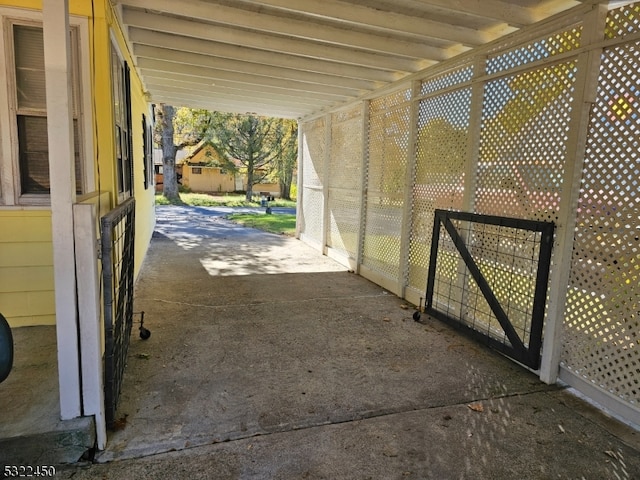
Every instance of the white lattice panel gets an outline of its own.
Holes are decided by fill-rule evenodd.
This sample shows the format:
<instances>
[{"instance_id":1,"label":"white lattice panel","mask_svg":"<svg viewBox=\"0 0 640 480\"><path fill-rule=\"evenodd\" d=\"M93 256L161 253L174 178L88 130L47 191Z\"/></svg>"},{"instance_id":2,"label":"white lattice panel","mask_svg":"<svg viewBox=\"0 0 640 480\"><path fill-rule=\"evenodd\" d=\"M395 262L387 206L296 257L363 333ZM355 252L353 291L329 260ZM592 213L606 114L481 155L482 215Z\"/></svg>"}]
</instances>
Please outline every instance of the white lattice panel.
<instances>
[{"instance_id":1,"label":"white lattice panel","mask_svg":"<svg viewBox=\"0 0 640 480\"><path fill-rule=\"evenodd\" d=\"M404 203L405 180L407 164L410 112L410 105L407 100L411 91L407 90L374 100L370 104L368 150L366 228L363 252L363 264L389 278L399 281L400 269L401 232Z\"/></svg>"},{"instance_id":2,"label":"white lattice panel","mask_svg":"<svg viewBox=\"0 0 640 480\"><path fill-rule=\"evenodd\" d=\"M570 282L567 297L562 365L582 378L638 408L640 404L640 158L640 94L638 72L640 61L640 43L636 42L603 51L597 99L592 109L584 168L581 185ZM607 22L608 36L629 34L630 27L638 31L638 5L610 12Z\"/></svg>"},{"instance_id":3,"label":"white lattice panel","mask_svg":"<svg viewBox=\"0 0 640 480\"><path fill-rule=\"evenodd\" d=\"M341 189L329 189L329 229L327 241L329 246L339 251L349 258L355 259L358 251L359 231L359 227L361 219L361 190L348 191Z\"/></svg>"},{"instance_id":4,"label":"white lattice panel","mask_svg":"<svg viewBox=\"0 0 640 480\"><path fill-rule=\"evenodd\" d=\"M445 73L422 81L421 83L420 94L425 95L433 93L467 82L471 81L473 74L473 67L469 65L465 65L461 67L453 69Z\"/></svg>"},{"instance_id":5,"label":"white lattice panel","mask_svg":"<svg viewBox=\"0 0 640 480\"><path fill-rule=\"evenodd\" d=\"M492 74L506 71L560 54L575 50L580 46L580 39L582 31L581 27L577 27L572 29L552 35L547 38L529 44L505 51L501 51L489 56L487 60L487 73Z\"/></svg>"},{"instance_id":6,"label":"white lattice panel","mask_svg":"<svg viewBox=\"0 0 640 480\"><path fill-rule=\"evenodd\" d=\"M488 82L485 88L480 149L475 192L475 212L479 213L545 221L557 221L566 156L570 114L573 107L576 61L568 61ZM527 49L522 49L524 57L530 53Z\"/></svg>"},{"instance_id":7,"label":"white lattice panel","mask_svg":"<svg viewBox=\"0 0 640 480\"><path fill-rule=\"evenodd\" d=\"M324 199L322 189L310 188L305 188L302 196L303 208L299 219L300 223L300 231L309 238L322 243L322 224Z\"/></svg>"},{"instance_id":8,"label":"white lattice panel","mask_svg":"<svg viewBox=\"0 0 640 480\"><path fill-rule=\"evenodd\" d=\"M634 3L609 12L606 21L605 38L610 38L623 37L640 31L640 3Z\"/></svg>"},{"instance_id":9,"label":"white lattice panel","mask_svg":"<svg viewBox=\"0 0 640 480\"><path fill-rule=\"evenodd\" d=\"M329 213L329 220L327 240L328 246L338 250L350 258L356 258L358 247L358 236L361 217L362 175L363 156L362 121L362 106L346 111L338 112L332 115L331 130L330 163L329 199L328 203Z\"/></svg>"},{"instance_id":10,"label":"white lattice panel","mask_svg":"<svg viewBox=\"0 0 640 480\"><path fill-rule=\"evenodd\" d=\"M322 225L324 201L322 183L325 167L325 150L326 138L324 117L302 125L302 178L303 182L302 189L302 209L300 215L300 231L309 238L318 242L322 242Z\"/></svg>"},{"instance_id":11,"label":"white lattice panel","mask_svg":"<svg viewBox=\"0 0 640 480\"><path fill-rule=\"evenodd\" d=\"M467 88L422 100L419 105L416 150L416 166L414 183L409 254L409 272L408 285L422 291L426 288L426 283L433 223L434 208L460 210L462 206L465 167L468 157L468 141L471 95L471 89ZM423 83L444 88L451 86L450 81L465 81L470 75L471 67L451 73L440 79L435 79Z\"/></svg>"},{"instance_id":12,"label":"white lattice panel","mask_svg":"<svg viewBox=\"0 0 640 480\"><path fill-rule=\"evenodd\" d=\"M321 186L324 172L326 135L325 134L325 118L320 118L312 122L303 125L302 145L303 151L303 186Z\"/></svg>"}]
</instances>

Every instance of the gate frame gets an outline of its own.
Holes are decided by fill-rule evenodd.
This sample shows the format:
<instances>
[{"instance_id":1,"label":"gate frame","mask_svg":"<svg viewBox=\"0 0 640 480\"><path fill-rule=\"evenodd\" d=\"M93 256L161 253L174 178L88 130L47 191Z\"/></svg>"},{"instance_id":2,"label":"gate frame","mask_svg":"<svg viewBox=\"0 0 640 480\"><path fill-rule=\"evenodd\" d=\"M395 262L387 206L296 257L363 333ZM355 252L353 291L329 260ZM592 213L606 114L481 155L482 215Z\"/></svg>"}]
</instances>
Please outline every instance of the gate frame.
<instances>
[{"instance_id":1,"label":"gate frame","mask_svg":"<svg viewBox=\"0 0 640 480\"><path fill-rule=\"evenodd\" d=\"M434 213L434 224L427 282L425 312L432 316L465 332L475 338L483 341L493 348L521 363L535 370L540 367L540 354L551 259L551 255L555 226L554 222L547 222L436 209ZM450 219L505 227L541 233L537 265L536 281L531 318L530 338L528 349L522 342L484 276L475 262L464 241ZM432 307L441 225L445 227L463 261L509 340L511 347L490 336L472 328L458 320Z\"/></svg>"},{"instance_id":2,"label":"gate frame","mask_svg":"<svg viewBox=\"0 0 640 480\"><path fill-rule=\"evenodd\" d=\"M120 394L130 339L133 320L133 303L135 236L135 199L131 197L101 218L102 244L102 272L104 288L103 298L104 306L105 349L104 358L104 364L105 414L107 427L113 429L118 400ZM119 240L113 238L113 228L124 219L125 223L122 248L123 256L118 286L114 284L114 262L113 254L115 243ZM113 308L115 290L120 292L116 299L116 309ZM126 293L122 294L124 288Z\"/></svg>"}]
</instances>

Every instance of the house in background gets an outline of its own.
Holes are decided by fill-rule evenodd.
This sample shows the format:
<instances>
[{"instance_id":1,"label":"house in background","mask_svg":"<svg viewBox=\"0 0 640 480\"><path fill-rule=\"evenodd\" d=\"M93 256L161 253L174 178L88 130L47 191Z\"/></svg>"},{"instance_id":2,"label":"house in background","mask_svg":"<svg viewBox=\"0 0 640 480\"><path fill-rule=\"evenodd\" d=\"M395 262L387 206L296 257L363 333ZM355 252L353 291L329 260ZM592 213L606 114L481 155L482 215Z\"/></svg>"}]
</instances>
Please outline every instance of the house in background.
<instances>
[{"instance_id":1,"label":"house in background","mask_svg":"<svg viewBox=\"0 0 640 480\"><path fill-rule=\"evenodd\" d=\"M215 194L230 193L236 191L242 190L242 181L240 175L236 173L236 165L228 165L228 162L220 156L213 146L210 141L201 141L192 152L187 155L182 162L182 185L194 192L211 193Z\"/></svg>"},{"instance_id":2,"label":"house in background","mask_svg":"<svg viewBox=\"0 0 640 480\"><path fill-rule=\"evenodd\" d=\"M193 147L179 150L176 154L176 169L179 184L193 192L213 194L213 195L237 192L243 192L247 191L246 167L238 160L233 160L232 166L220 156L210 141L204 140ZM163 171L162 150L154 149L153 156L154 160L155 186L156 192L161 193L163 188ZM253 193L258 196L267 195L277 197L280 193L280 188L278 183L261 182L253 185ZM257 170L256 175L260 176L264 175L264 170Z\"/></svg>"},{"instance_id":3,"label":"house in background","mask_svg":"<svg viewBox=\"0 0 640 480\"><path fill-rule=\"evenodd\" d=\"M154 173L155 193L162 193L164 180L163 171L163 155L162 150L158 148L153 148L153 163ZM189 154L188 150L182 149L177 151L176 156L176 173L178 176L178 182L181 183L182 173L182 169L184 158Z\"/></svg>"}]
</instances>

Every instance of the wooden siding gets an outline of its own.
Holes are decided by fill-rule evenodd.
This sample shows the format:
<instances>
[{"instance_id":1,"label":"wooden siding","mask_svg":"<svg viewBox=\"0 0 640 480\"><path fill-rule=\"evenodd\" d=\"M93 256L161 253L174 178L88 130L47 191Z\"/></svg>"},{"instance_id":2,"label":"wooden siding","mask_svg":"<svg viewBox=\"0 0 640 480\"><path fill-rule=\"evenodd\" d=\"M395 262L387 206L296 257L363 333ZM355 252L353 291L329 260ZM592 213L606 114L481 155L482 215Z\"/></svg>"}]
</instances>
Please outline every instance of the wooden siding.
<instances>
[{"instance_id":1,"label":"wooden siding","mask_svg":"<svg viewBox=\"0 0 640 480\"><path fill-rule=\"evenodd\" d=\"M53 259L51 237L51 217L49 211L13 210L0 211L0 310L13 327L32 325L50 325L55 323L54 283L53 276Z\"/></svg>"}]
</instances>

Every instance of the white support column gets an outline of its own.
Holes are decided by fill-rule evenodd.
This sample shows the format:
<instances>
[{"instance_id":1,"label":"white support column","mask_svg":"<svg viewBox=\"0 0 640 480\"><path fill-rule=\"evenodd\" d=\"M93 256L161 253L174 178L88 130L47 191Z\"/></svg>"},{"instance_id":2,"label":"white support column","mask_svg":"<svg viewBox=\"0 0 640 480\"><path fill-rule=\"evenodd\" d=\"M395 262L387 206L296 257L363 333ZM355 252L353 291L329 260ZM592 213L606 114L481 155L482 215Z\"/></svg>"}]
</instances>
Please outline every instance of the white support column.
<instances>
[{"instance_id":1,"label":"white support column","mask_svg":"<svg viewBox=\"0 0 640 480\"><path fill-rule=\"evenodd\" d=\"M76 195L72 106L70 36L68 10L68 0L43 0L43 24L48 128L49 164L51 191L52 230L54 270L59 383L61 419L70 419L81 415L80 379L75 265L75 255L72 208Z\"/></svg>"},{"instance_id":2,"label":"white support column","mask_svg":"<svg viewBox=\"0 0 640 480\"><path fill-rule=\"evenodd\" d=\"M415 80L411 86L410 114L406 173L405 171L403 210L401 232L401 243L398 288L401 298L406 298L406 294L407 280L409 275L410 247L410 241L412 222L413 190L415 181L416 161L417 129L418 119L419 101L415 99L420 90L420 80Z\"/></svg>"},{"instance_id":3,"label":"white support column","mask_svg":"<svg viewBox=\"0 0 640 480\"><path fill-rule=\"evenodd\" d=\"M356 265L355 272L360 274L360 267L363 261L363 252L366 223L367 196L368 188L368 153L369 145L368 138L370 106L370 101L363 101L362 109L361 138L362 142L361 163L361 170L360 191L361 195L360 202L360 218L358 230L358 240L356 258Z\"/></svg>"},{"instance_id":4,"label":"white support column","mask_svg":"<svg viewBox=\"0 0 640 480\"><path fill-rule=\"evenodd\" d=\"M321 230L321 250L324 255L327 255L328 251L328 230L330 226L329 195L330 164L331 152L332 134L331 130L332 126L332 113L325 114L325 139L323 165L323 174L321 179L322 183L323 202L323 206Z\"/></svg>"},{"instance_id":5,"label":"white support column","mask_svg":"<svg viewBox=\"0 0 640 480\"><path fill-rule=\"evenodd\" d=\"M567 159L562 189L564 193L559 210L553 261L554 265L549 282L549 299L547 319L545 325L540 372L540 380L549 384L557 382L563 345L562 341L563 323L566 301L567 286L569 282L577 206L589 125L591 107L596 97L602 50L598 48L585 51L579 55L577 63L578 69L575 82L576 98L576 106L571 115L571 128L569 133ZM594 5L594 9L584 17L582 45L587 46L601 40L608 10L607 5Z\"/></svg>"},{"instance_id":6,"label":"white support column","mask_svg":"<svg viewBox=\"0 0 640 480\"><path fill-rule=\"evenodd\" d=\"M76 268L78 291L78 302L81 360L82 393L83 415L93 415L95 419L98 449L103 450L106 445L106 421L104 403L104 376L102 356L103 347L102 336L103 329L100 318L100 295L97 244L97 205L89 203L73 205L74 221L74 235L76 242Z\"/></svg>"},{"instance_id":7,"label":"white support column","mask_svg":"<svg viewBox=\"0 0 640 480\"><path fill-rule=\"evenodd\" d=\"M303 123L298 120L298 145L297 168L297 178L296 201L297 208L296 219L296 238L300 240L301 232L301 223L300 219L303 218L304 213L303 208L303 191L304 187L303 182L303 171L304 167L303 144L304 139L303 130Z\"/></svg>"}]
</instances>

